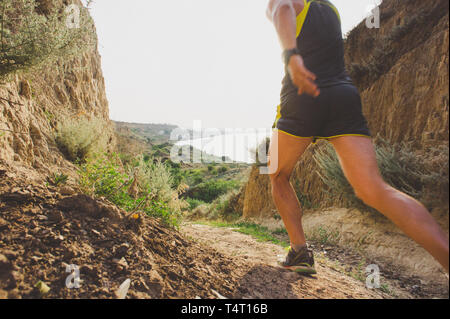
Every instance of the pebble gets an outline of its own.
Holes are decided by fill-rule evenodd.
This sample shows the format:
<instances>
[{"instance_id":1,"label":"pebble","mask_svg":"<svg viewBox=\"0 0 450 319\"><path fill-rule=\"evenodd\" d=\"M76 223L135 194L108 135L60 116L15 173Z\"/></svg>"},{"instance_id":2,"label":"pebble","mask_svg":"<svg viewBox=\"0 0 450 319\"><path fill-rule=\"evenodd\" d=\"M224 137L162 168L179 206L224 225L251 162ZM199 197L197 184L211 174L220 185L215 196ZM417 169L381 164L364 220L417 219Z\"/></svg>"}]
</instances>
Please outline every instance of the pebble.
<instances>
[{"instance_id":1,"label":"pebble","mask_svg":"<svg viewBox=\"0 0 450 319\"><path fill-rule=\"evenodd\" d=\"M125 299L127 295L128 291L130 287L131 281L130 279L126 279L119 287L116 291L116 297L119 299Z\"/></svg>"},{"instance_id":2,"label":"pebble","mask_svg":"<svg viewBox=\"0 0 450 319\"><path fill-rule=\"evenodd\" d=\"M125 256L127 253L130 247L131 246L127 243L123 243L119 246L115 246L113 249L113 252L116 258L120 258Z\"/></svg>"},{"instance_id":3,"label":"pebble","mask_svg":"<svg viewBox=\"0 0 450 319\"><path fill-rule=\"evenodd\" d=\"M93 231L91 232L98 236L101 236L101 233L98 231L94 229L90 230Z\"/></svg>"}]
</instances>

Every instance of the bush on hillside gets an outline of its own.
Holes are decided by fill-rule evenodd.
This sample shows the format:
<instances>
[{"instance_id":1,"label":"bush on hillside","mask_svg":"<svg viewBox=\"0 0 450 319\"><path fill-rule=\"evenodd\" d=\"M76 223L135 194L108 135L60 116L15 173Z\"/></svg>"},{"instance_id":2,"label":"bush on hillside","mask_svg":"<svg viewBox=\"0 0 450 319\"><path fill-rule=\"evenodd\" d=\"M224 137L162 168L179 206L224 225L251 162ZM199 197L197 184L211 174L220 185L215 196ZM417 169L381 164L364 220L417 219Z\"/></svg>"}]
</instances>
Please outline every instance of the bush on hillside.
<instances>
[{"instance_id":1,"label":"bush on hillside","mask_svg":"<svg viewBox=\"0 0 450 319\"><path fill-rule=\"evenodd\" d=\"M141 158L135 159L132 165L124 168L118 155L112 154L98 154L89 158L86 163L80 166L79 175L79 184L84 193L94 196L100 196L104 197L125 210L129 212L143 212L150 216L159 218L168 225L175 227L179 225L182 211L187 205L184 201L180 200L178 195L182 188L176 189L171 188L169 183L171 178L169 171L163 164L157 161L154 163L147 163Z\"/></svg>"},{"instance_id":2,"label":"bush on hillside","mask_svg":"<svg viewBox=\"0 0 450 319\"><path fill-rule=\"evenodd\" d=\"M202 183L194 187L189 191L188 196L191 198L200 200L205 202L210 203L220 196L226 193L231 190L239 187L239 183L236 181L230 180L232 181L218 180L211 180Z\"/></svg>"},{"instance_id":3,"label":"bush on hillside","mask_svg":"<svg viewBox=\"0 0 450 319\"><path fill-rule=\"evenodd\" d=\"M95 30L93 21L85 7L79 7L79 27L68 27L68 20L75 13L65 9L61 1L57 0L2 0L0 4L0 78L21 70L30 69L56 60L61 57L78 56L89 49L95 48L96 42Z\"/></svg>"},{"instance_id":4,"label":"bush on hillside","mask_svg":"<svg viewBox=\"0 0 450 319\"><path fill-rule=\"evenodd\" d=\"M211 203L206 203L198 200L192 199L187 200L192 203L190 212L187 217L192 220L224 220L229 221L239 219L241 216L240 212L236 210L236 202L239 196L239 190L235 189L222 195L217 198Z\"/></svg>"},{"instance_id":5,"label":"bush on hillside","mask_svg":"<svg viewBox=\"0 0 450 319\"><path fill-rule=\"evenodd\" d=\"M447 144L424 152L416 152L406 143L392 145L379 137L376 142L376 154L381 173L386 182L401 191L423 202L430 209L444 205L448 205L449 185L449 149ZM337 198L345 207L351 207L368 208L356 196L351 186L345 177L334 149L331 145L327 144L317 151L313 158L320 168L318 172L321 179L328 189L330 204L334 204Z\"/></svg>"},{"instance_id":6,"label":"bush on hillside","mask_svg":"<svg viewBox=\"0 0 450 319\"><path fill-rule=\"evenodd\" d=\"M106 150L107 146L108 138L105 132L106 122L100 119L95 118L91 119L73 119L69 118L58 124L56 131L55 141L61 152L65 155L67 159L73 162L83 162L87 160L87 158L97 152L102 152Z\"/></svg>"}]
</instances>

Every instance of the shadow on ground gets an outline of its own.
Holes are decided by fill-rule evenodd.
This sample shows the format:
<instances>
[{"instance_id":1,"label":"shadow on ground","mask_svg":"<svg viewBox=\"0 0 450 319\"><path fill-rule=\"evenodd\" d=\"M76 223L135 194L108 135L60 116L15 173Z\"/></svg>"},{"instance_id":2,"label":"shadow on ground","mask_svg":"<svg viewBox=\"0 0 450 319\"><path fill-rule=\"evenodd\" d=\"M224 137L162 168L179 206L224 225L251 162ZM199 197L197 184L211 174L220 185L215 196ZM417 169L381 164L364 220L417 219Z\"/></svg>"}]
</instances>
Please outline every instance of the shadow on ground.
<instances>
[{"instance_id":1,"label":"shadow on ground","mask_svg":"<svg viewBox=\"0 0 450 319\"><path fill-rule=\"evenodd\" d=\"M298 274L276 267L261 264L252 267L239 281L239 285L237 286L233 296L233 298L271 299L298 299L298 295L293 290L293 284L301 288L303 285L305 280L315 280L315 277L304 277Z\"/></svg>"}]
</instances>

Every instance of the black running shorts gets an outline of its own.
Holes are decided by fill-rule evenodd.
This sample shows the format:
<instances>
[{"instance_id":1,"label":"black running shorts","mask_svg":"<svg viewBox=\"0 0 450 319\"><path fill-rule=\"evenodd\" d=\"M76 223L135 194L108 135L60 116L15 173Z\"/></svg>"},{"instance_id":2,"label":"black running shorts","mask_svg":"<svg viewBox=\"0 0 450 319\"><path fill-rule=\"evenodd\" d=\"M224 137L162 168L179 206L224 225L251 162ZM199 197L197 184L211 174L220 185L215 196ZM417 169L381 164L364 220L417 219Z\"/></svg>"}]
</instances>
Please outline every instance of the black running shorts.
<instances>
[{"instance_id":1,"label":"black running shorts","mask_svg":"<svg viewBox=\"0 0 450 319\"><path fill-rule=\"evenodd\" d=\"M296 91L282 96L280 106L278 106L277 116L273 128L295 137L302 138L313 138L314 142L318 139L327 139L344 136L359 136L370 137L371 135L365 118L362 112L362 107L361 98L357 88L352 84L345 83L329 87L323 87L319 96L315 98L306 94L298 95Z\"/></svg>"}]
</instances>

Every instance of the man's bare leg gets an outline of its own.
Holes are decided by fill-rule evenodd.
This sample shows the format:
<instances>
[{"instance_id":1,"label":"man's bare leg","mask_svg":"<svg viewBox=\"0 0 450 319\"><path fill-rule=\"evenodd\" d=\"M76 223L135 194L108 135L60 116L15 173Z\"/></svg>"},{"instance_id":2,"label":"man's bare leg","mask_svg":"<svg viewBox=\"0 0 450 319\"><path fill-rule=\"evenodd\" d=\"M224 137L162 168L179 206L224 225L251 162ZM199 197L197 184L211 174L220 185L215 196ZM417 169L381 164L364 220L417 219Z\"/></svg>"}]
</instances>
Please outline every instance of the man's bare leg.
<instances>
[{"instance_id":1,"label":"man's bare leg","mask_svg":"<svg viewBox=\"0 0 450 319\"><path fill-rule=\"evenodd\" d=\"M371 139L362 137L354 137L349 136L332 139L331 141L337 152L345 175L353 187L357 196L361 199L368 205L376 209L392 221L406 234L427 250L445 269L448 274L449 268L449 240L447 235L440 227L423 205L409 196L395 189L389 185L382 179L377 163L374 147Z\"/></svg>"},{"instance_id":2,"label":"man's bare leg","mask_svg":"<svg viewBox=\"0 0 450 319\"><path fill-rule=\"evenodd\" d=\"M301 219L302 219L302 213L301 206L294 190L289 180L293 170L299 159L304 152L311 143L313 138L307 138L303 139L290 136L282 132L274 131L271 142L269 153L270 164L277 165L276 170L270 176L272 187L272 193L275 204L284 223L289 236L292 248L296 250L306 244L305 236L303 230Z\"/></svg>"}]
</instances>

